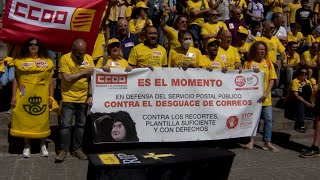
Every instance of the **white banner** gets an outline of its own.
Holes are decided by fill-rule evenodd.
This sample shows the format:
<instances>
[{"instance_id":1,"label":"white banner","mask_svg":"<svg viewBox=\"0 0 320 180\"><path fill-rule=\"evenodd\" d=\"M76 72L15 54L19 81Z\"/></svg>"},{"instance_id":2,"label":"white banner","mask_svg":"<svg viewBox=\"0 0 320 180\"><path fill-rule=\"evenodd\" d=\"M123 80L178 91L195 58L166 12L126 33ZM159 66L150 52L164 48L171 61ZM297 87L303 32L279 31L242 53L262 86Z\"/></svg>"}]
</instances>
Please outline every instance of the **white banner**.
<instances>
[{"instance_id":1,"label":"white banner","mask_svg":"<svg viewBox=\"0 0 320 180\"><path fill-rule=\"evenodd\" d=\"M111 73L104 72L100 69L95 69L92 79L93 93L93 106L90 110L94 113L101 113L99 120L104 122L103 129L104 137L101 141L107 142L112 141L130 141L151 142L174 141L192 141L224 139L242 137L255 135L255 129L259 120L262 104L256 102L263 95L263 72L255 73L251 71L245 71L240 74L236 71L229 71L225 74L218 70L214 70L210 72L204 69L189 69L185 71L175 68L160 68L152 71L147 68L135 69L129 73L124 72L124 69L112 69ZM113 124L118 120L126 127L127 135L134 136L136 134L138 138L127 137L123 139L124 133L121 134L119 124ZM122 119L126 119L125 123Z\"/></svg>"}]
</instances>

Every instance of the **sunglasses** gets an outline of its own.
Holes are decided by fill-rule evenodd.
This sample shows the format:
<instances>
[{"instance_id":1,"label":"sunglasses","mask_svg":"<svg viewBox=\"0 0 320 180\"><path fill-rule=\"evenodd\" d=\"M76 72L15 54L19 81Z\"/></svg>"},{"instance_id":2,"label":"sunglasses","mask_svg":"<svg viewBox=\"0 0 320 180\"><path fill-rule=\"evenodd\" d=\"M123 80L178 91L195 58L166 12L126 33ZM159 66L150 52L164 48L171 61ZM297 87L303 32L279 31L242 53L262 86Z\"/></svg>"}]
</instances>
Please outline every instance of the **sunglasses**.
<instances>
[{"instance_id":1,"label":"sunglasses","mask_svg":"<svg viewBox=\"0 0 320 180\"><path fill-rule=\"evenodd\" d=\"M307 72L300 72L301 75L307 75Z\"/></svg>"},{"instance_id":2,"label":"sunglasses","mask_svg":"<svg viewBox=\"0 0 320 180\"><path fill-rule=\"evenodd\" d=\"M29 43L28 46L30 47L33 46L31 47L38 46L40 45L38 43Z\"/></svg>"},{"instance_id":3,"label":"sunglasses","mask_svg":"<svg viewBox=\"0 0 320 180\"><path fill-rule=\"evenodd\" d=\"M209 14L209 16L219 16L219 14Z\"/></svg>"}]
</instances>

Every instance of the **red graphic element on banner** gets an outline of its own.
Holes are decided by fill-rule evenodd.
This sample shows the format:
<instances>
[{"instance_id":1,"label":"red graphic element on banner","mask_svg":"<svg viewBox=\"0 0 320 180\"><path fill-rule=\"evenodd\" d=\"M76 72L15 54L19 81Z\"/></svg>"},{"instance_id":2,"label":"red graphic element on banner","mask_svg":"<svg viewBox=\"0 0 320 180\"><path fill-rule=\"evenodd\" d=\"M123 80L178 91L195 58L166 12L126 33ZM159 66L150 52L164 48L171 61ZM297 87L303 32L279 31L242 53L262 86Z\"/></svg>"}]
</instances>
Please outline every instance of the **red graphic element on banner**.
<instances>
[{"instance_id":1,"label":"red graphic element on banner","mask_svg":"<svg viewBox=\"0 0 320 180\"><path fill-rule=\"evenodd\" d=\"M128 75L114 75L100 74L96 74L96 84L127 84L127 81Z\"/></svg>"},{"instance_id":2,"label":"red graphic element on banner","mask_svg":"<svg viewBox=\"0 0 320 180\"><path fill-rule=\"evenodd\" d=\"M239 122L239 118L238 120L237 116L230 116L227 120L226 126L230 129L232 129L236 127L237 127L237 126Z\"/></svg>"},{"instance_id":3,"label":"red graphic element on banner","mask_svg":"<svg viewBox=\"0 0 320 180\"><path fill-rule=\"evenodd\" d=\"M239 75L239 77L238 75L235 79L235 84L239 87L241 87L245 85L246 84L246 80L244 76Z\"/></svg>"},{"instance_id":4,"label":"red graphic element on banner","mask_svg":"<svg viewBox=\"0 0 320 180\"><path fill-rule=\"evenodd\" d=\"M40 39L45 44L48 49L57 51L66 52L71 51L72 42L78 38L82 38L86 40L87 44L87 53L91 55L98 32L101 20L107 1L103 0L87 1L89 0L66 0L62 1L48 0L8 0L7 3L6 9L3 15L3 28L0 32L0 40L10 43L17 44L22 44L27 39L31 37L35 37Z\"/></svg>"}]
</instances>

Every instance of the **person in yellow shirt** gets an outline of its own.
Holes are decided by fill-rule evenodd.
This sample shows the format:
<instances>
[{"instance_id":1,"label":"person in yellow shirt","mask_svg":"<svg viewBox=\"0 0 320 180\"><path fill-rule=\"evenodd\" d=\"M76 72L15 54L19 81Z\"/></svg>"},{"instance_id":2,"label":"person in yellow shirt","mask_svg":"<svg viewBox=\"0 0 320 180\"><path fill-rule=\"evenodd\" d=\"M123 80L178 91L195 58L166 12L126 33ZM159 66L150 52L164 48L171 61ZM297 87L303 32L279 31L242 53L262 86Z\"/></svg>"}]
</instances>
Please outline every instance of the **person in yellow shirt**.
<instances>
[{"instance_id":1,"label":"person in yellow shirt","mask_svg":"<svg viewBox=\"0 0 320 180\"><path fill-rule=\"evenodd\" d=\"M205 68L210 71L211 71L214 69L221 69L224 74L229 69L225 68L224 62L221 59L217 58L216 58L218 53L220 41L214 38L212 38L208 40L206 48L206 55L204 55L202 56L202 60L200 66L200 67Z\"/></svg>"},{"instance_id":2,"label":"person in yellow shirt","mask_svg":"<svg viewBox=\"0 0 320 180\"><path fill-rule=\"evenodd\" d=\"M147 14L148 8L144 2L138 2L136 5L133 13L134 13L133 17L135 17L129 21L129 29L130 33L137 35L141 43L142 42L143 42L145 37L142 35L144 35L143 30L144 32L145 27L153 25L151 20L149 18L148 20Z\"/></svg>"},{"instance_id":3,"label":"person in yellow shirt","mask_svg":"<svg viewBox=\"0 0 320 180\"><path fill-rule=\"evenodd\" d=\"M135 68L141 68L148 67L152 70L156 67L160 67L167 66L167 53L164 47L161 47L163 46L157 44L158 38L158 32L156 27L150 26L146 28L145 35L146 39L145 42L133 47L131 51L129 56L128 63Z\"/></svg>"},{"instance_id":4,"label":"person in yellow shirt","mask_svg":"<svg viewBox=\"0 0 320 180\"><path fill-rule=\"evenodd\" d=\"M283 68L286 73L286 84L284 92L284 97L287 93L287 89L291 83L292 81L293 75L297 69L300 63L300 57L298 53L297 52L299 46L298 46L297 42L291 41L287 44L286 55L286 59L282 62L283 64Z\"/></svg>"},{"instance_id":5,"label":"person in yellow shirt","mask_svg":"<svg viewBox=\"0 0 320 180\"><path fill-rule=\"evenodd\" d=\"M298 74L296 78L294 79L290 85L290 87L288 95L286 98L286 105L285 114L290 116L296 119L295 125L294 126L294 130L304 133L306 130L304 125L304 121L306 109L312 109L314 106L314 102L311 101L312 94L312 90L313 91L311 82L307 79L307 68L303 67L298 69Z\"/></svg>"},{"instance_id":6,"label":"person in yellow shirt","mask_svg":"<svg viewBox=\"0 0 320 180\"><path fill-rule=\"evenodd\" d=\"M101 68L105 71L107 72L111 72L111 68L125 68L126 73L127 72L129 72L133 69L132 68L128 63L122 56L122 54L120 46L120 42L118 39L114 38L108 40L106 50L108 54L108 57L106 58L102 57L98 59L98 61L96 65L97 68Z\"/></svg>"},{"instance_id":7,"label":"person in yellow shirt","mask_svg":"<svg viewBox=\"0 0 320 180\"><path fill-rule=\"evenodd\" d=\"M297 23L295 23L291 25L290 24L291 30L292 31L288 33L288 42L293 41L293 42L297 42L299 44L297 45L302 45L302 44L305 39L302 33L300 32L301 28L299 24Z\"/></svg>"},{"instance_id":8,"label":"person in yellow shirt","mask_svg":"<svg viewBox=\"0 0 320 180\"><path fill-rule=\"evenodd\" d=\"M274 36L273 35L273 34L275 30L275 25L270 21L265 21L264 24L263 33L261 37L257 37L256 36L255 41L262 41L266 43L268 47L267 59L272 62L276 69L277 75L279 78L280 76L281 65L285 57L285 48L279 40L279 39ZM279 96L276 92L274 88L271 94L275 97ZM279 81L278 79L274 87L277 87L279 83ZM280 53L279 58L277 58L277 53Z\"/></svg>"},{"instance_id":9,"label":"person in yellow shirt","mask_svg":"<svg viewBox=\"0 0 320 180\"><path fill-rule=\"evenodd\" d=\"M240 57L242 64L247 60L247 54L249 51L251 45L252 44L247 42L247 41L249 33L249 32L245 27L241 26L240 26L238 30L238 34L239 40L235 47L237 48L240 55Z\"/></svg>"},{"instance_id":10,"label":"person in yellow shirt","mask_svg":"<svg viewBox=\"0 0 320 180\"><path fill-rule=\"evenodd\" d=\"M189 0L185 3L187 3L187 11L189 15L190 19L189 20L189 29L191 32L193 36L194 42L194 46L202 48L203 46L201 39L201 29L204 23L204 15L208 12L210 11L209 5L207 0Z\"/></svg>"},{"instance_id":11,"label":"person in yellow shirt","mask_svg":"<svg viewBox=\"0 0 320 180\"><path fill-rule=\"evenodd\" d=\"M317 42L313 42L309 50L304 52L301 57L302 64L304 64L306 65L308 69L308 73L309 75L312 74L313 76L313 77L317 78L318 76L317 64L318 50L319 43Z\"/></svg>"},{"instance_id":12,"label":"person in yellow shirt","mask_svg":"<svg viewBox=\"0 0 320 180\"><path fill-rule=\"evenodd\" d=\"M207 14L207 22L205 23L204 24L201 29L201 33L202 37L205 42L211 38L217 38L218 32L221 30L226 30L228 29L225 23L220 21L219 20L219 12L216 10L210 10Z\"/></svg>"},{"instance_id":13,"label":"person in yellow shirt","mask_svg":"<svg viewBox=\"0 0 320 180\"><path fill-rule=\"evenodd\" d=\"M226 30L222 30L221 33L221 41L217 56L220 60L224 62L226 68L229 70L239 69L240 72L242 69L240 58L237 48L231 46L232 36L230 31Z\"/></svg>"},{"instance_id":14,"label":"person in yellow shirt","mask_svg":"<svg viewBox=\"0 0 320 180\"><path fill-rule=\"evenodd\" d=\"M230 7L231 11L234 7L236 7L240 8L242 12L246 12L247 10L247 4L245 0L231 0ZM243 13L241 16L241 19L243 19Z\"/></svg>"},{"instance_id":15,"label":"person in yellow shirt","mask_svg":"<svg viewBox=\"0 0 320 180\"><path fill-rule=\"evenodd\" d=\"M266 0L266 1L268 5L269 7L270 5L270 12L268 12L266 16L266 20L271 20L271 19L273 15L273 13L283 13L283 0Z\"/></svg>"},{"instance_id":16,"label":"person in yellow shirt","mask_svg":"<svg viewBox=\"0 0 320 180\"><path fill-rule=\"evenodd\" d=\"M170 49L172 49L180 47L181 45L178 38L178 34L180 31L184 31L187 30L187 24L188 22L187 17L183 16L178 16L176 19L174 27L169 27L171 26L166 25L164 17L163 19L162 17L161 26L165 34L169 41L170 45Z\"/></svg>"},{"instance_id":17,"label":"person in yellow shirt","mask_svg":"<svg viewBox=\"0 0 320 180\"><path fill-rule=\"evenodd\" d=\"M178 35L179 41L183 45L179 47L174 49L171 49L169 53L168 66L171 67L180 67L187 68L191 67L192 68L199 67L200 62L202 55L199 49L192 47L191 46L192 40L192 36L190 32L188 31L180 31Z\"/></svg>"},{"instance_id":18,"label":"person in yellow shirt","mask_svg":"<svg viewBox=\"0 0 320 180\"><path fill-rule=\"evenodd\" d=\"M12 98L11 102L12 108L12 115L10 131L11 136L23 138L25 143L23 153L23 158L28 158L31 156L30 139L41 139L40 152L42 157L48 157L49 154L46 147L46 139L50 134L49 110L52 106L54 89L53 80L52 78L54 65L42 43L39 39L33 37L26 40L21 50L20 54L15 57L13 63L15 70L15 77L12 88Z\"/></svg>"},{"instance_id":19,"label":"person in yellow shirt","mask_svg":"<svg viewBox=\"0 0 320 180\"><path fill-rule=\"evenodd\" d=\"M289 22L290 27L294 27L293 26L296 22L295 18L297 9L301 8L302 7L300 2L298 1L300 0L293 0L293 1L289 3L287 7L287 11L289 15L287 16L288 18L287 22Z\"/></svg>"},{"instance_id":20,"label":"person in yellow shirt","mask_svg":"<svg viewBox=\"0 0 320 180\"><path fill-rule=\"evenodd\" d=\"M258 42L253 43L249 51L248 60L244 65L244 69L252 69L256 72L263 71L264 73L264 88L262 97L256 102L262 103L261 117L264 121L263 138L264 144L263 149L268 150L274 152L279 152L280 150L271 143L272 133L272 111L271 90L274 83L277 78L273 64L267 58L267 50L268 48L265 42L260 41L256 41ZM252 149L254 144L254 139L255 138L251 137L250 142L242 147L246 149Z\"/></svg>"},{"instance_id":21,"label":"person in yellow shirt","mask_svg":"<svg viewBox=\"0 0 320 180\"><path fill-rule=\"evenodd\" d=\"M73 134L73 138L72 153L77 157L82 160L88 159L82 150L83 134L85 125L86 117L86 113L87 103L90 107L92 105L92 101L90 81L90 76L94 69L94 64L91 56L86 53L86 44L85 40L81 39L76 39L72 45L72 51L62 56L60 60L59 72L60 72L62 76L61 83L62 103L60 139L61 143L61 149L57 156L55 160L56 163L60 163L64 161L69 150L71 133L72 118L75 113L75 128Z\"/></svg>"}]
</instances>

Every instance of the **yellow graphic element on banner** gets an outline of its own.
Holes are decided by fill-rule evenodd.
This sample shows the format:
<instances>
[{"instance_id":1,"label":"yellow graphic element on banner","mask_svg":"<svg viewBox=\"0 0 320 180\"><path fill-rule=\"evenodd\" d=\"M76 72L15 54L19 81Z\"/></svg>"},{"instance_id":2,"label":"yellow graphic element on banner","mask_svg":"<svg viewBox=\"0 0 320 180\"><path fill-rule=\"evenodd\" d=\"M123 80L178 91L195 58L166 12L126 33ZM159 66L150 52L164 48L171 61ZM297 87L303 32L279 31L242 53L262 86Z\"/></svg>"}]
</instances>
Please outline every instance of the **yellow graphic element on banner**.
<instances>
[{"instance_id":1,"label":"yellow graphic element on banner","mask_svg":"<svg viewBox=\"0 0 320 180\"><path fill-rule=\"evenodd\" d=\"M99 155L99 157L103 164L120 164L120 162L118 158L113 154L103 154Z\"/></svg>"},{"instance_id":2,"label":"yellow graphic element on banner","mask_svg":"<svg viewBox=\"0 0 320 180\"><path fill-rule=\"evenodd\" d=\"M171 153L167 154L159 154L151 153L147 153L147 155L143 155L144 158L152 158L156 160L162 160L160 158L172 157L176 156L175 155Z\"/></svg>"},{"instance_id":3,"label":"yellow graphic element on banner","mask_svg":"<svg viewBox=\"0 0 320 180\"><path fill-rule=\"evenodd\" d=\"M90 31L93 20L96 10L80 8L77 8L73 14L72 19L70 24L72 32L73 31L81 31L88 32Z\"/></svg>"}]
</instances>

